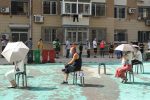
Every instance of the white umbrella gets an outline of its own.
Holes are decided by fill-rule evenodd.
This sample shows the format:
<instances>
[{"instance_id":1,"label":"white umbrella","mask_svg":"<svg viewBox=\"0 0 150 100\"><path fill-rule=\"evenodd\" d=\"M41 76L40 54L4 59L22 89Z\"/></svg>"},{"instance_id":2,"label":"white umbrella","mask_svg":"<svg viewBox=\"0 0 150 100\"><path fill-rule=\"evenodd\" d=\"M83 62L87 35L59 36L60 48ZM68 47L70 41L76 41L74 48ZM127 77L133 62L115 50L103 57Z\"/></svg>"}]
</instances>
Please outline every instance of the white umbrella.
<instances>
[{"instance_id":1,"label":"white umbrella","mask_svg":"<svg viewBox=\"0 0 150 100\"><path fill-rule=\"evenodd\" d=\"M139 49L141 48L137 45L131 45L135 48L139 48Z\"/></svg>"},{"instance_id":2,"label":"white umbrella","mask_svg":"<svg viewBox=\"0 0 150 100\"><path fill-rule=\"evenodd\" d=\"M25 59L25 57L27 54L29 50L29 49L23 42L19 41L20 42L9 42L6 46L4 50L3 50L1 54L5 57L8 62L13 62Z\"/></svg>"},{"instance_id":3,"label":"white umbrella","mask_svg":"<svg viewBox=\"0 0 150 100\"><path fill-rule=\"evenodd\" d=\"M122 44L118 46L114 49L116 50L123 51L134 51L134 47L133 49L132 45L128 44Z\"/></svg>"}]
</instances>

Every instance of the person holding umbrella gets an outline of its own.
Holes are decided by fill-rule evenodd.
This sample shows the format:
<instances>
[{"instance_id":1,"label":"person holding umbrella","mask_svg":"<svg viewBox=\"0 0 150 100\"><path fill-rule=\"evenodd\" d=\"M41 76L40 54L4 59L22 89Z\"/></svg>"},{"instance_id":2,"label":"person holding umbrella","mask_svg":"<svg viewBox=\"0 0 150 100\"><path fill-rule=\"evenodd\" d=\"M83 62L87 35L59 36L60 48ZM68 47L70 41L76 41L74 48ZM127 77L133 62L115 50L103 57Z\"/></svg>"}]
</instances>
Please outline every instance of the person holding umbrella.
<instances>
[{"instance_id":1,"label":"person holding umbrella","mask_svg":"<svg viewBox=\"0 0 150 100\"><path fill-rule=\"evenodd\" d=\"M14 63L15 65L14 69L6 73L5 75L10 82L11 83L11 87L14 88L18 85L16 83L14 77L14 76L17 71L23 71L24 69L24 60L29 50L29 48L21 41L17 41L19 42L9 42L6 46L4 50L3 50L1 54L2 54L9 63Z\"/></svg>"},{"instance_id":2,"label":"person holding umbrella","mask_svg":"<svg viewBox=\"0 0 150 100\"><path fill-rule=\"evenodd\" d=\"M123 80L120 82L125 83L126 83L128 79L126 78L125 74L126 72L131 70L132 68L131 61L133 56L131 51L126 51L128 52L124 52L124 54L122 58L122 67L117 68L116 70L115 77L121 78Z\"/></svg>"},{"instance_id":3,"label":"person holding umbrella","mask_svg":"<svg viewBox=\"0 0 150 100\"><path fill-rule=\"evenodd\" d=\"M22 60L14 62L15 67L13 67L15 68L5 74L5 77L10 81L11 85L9 88L16 88L17 86L15 79L15 74L19 71L23 72L24 70L24 60Z\"/></svg>"}]
</instances>

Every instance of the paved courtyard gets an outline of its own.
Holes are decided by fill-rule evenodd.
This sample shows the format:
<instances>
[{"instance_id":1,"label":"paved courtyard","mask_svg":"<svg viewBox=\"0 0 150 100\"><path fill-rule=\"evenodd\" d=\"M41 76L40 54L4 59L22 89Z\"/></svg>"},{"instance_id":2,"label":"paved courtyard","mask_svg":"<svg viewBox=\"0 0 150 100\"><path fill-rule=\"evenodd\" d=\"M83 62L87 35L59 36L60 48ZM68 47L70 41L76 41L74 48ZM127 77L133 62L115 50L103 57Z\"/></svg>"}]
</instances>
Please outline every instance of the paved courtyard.
<instances>
[{"instance_id":1,"label":"paved courtyard","mask_svg":"<svg viewBox=\"0 0 150 100\"><path fill-rule=\"evenodd\" d=\"M1 63L0 68L0 100L149 100L150 96L150 62L144 62L144 66L145 70L144 74L140 73L139 74L135 74L135 83L129 82L126 84L121 83L119 79L114 77L115 69L121 65L119 60L114 58L83 58L83 63L84 61L82 68L84 70L85 76L85 83L84 87L80 85L80 83L78 80L78 85L73 85L72 82L72 75L70 75L69 80L69 85L64 85L60 84L63 80L63 74L61 70L64 66L63 64L69 60L70 59L63 59L59 58L61 59L56 59L56 63L36 64L27 64L28 86L27 88L22 88L21 85L22 85L20 81L20 88L14 89L6 88L9 84L8 80L4 77L4 74L12 68L13 68L13 65L9 64L6 63L4 59L1 59ZM103 74L103 70L101 70L101 75L98 75L97 67L99 62L104 62L106 63L107 71L107 75Z\"/></svg>"}]
</instances>

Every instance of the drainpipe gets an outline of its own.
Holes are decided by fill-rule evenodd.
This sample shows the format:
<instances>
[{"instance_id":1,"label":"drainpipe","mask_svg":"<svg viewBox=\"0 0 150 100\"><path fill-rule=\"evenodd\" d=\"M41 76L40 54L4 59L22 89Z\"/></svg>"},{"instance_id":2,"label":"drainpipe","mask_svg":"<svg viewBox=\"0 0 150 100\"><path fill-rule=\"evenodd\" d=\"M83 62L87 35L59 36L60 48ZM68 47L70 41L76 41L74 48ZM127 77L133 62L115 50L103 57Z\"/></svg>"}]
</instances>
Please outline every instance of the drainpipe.
<instances>
[{"instance_id":1,"label":"drainpipe","mask_svg":"<svg viewBox=\"0 0 150 100\"><path fill-rule=\"evenodd\" d=\"M30 11L29 9L29 27L30 25L29 30L29 37L32 38L32 0L30 0L30 1L29 5L30 3L29 7Z\"/></svg>"}]
</instances>

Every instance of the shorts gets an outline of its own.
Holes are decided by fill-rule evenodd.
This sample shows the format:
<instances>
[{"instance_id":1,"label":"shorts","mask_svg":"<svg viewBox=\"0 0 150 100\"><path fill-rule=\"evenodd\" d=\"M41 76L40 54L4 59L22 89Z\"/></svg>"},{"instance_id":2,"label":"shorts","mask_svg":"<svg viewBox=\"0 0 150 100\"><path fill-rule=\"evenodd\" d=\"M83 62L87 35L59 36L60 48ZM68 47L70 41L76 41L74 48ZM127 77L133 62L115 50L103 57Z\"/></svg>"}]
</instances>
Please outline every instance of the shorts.
<instances>
[{"instance_id":1,"label":"shorts","mask_svg":"<svg viewBox=\"0 0 150 100\"><path fill-rule=\"evenodd\" d=\"M97 53L97 48L94 48L94 53Z\"/></svg>"},{"instance_id":2,"label":"shorts","mask_svg":"<svg viewBox=\"0 0 150 100\"><path fill-rule=\"evenodd\" d=\"M68 73L76 71L80 69L81 69L81 67L77 69L77 67L72 65L66 65L64 70L63 68L62 70L63 72L68 74Z\"/></svg>"}]
</instances>

